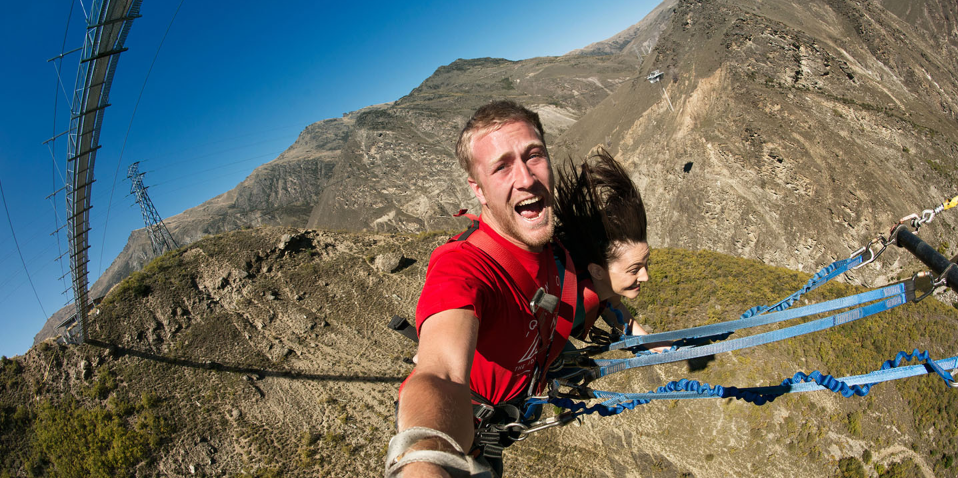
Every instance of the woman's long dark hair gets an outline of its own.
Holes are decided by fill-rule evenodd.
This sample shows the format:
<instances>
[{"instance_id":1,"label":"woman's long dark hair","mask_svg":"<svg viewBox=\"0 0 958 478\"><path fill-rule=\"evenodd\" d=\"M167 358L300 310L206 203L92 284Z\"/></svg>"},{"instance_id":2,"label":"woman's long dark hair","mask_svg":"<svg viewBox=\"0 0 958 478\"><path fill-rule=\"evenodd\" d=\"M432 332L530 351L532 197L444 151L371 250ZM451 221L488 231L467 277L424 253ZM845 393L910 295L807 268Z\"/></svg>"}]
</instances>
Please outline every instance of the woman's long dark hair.
<instances>
[{"instance_id":1,"label":"woman's long dark hair","mask_svg":"<svg viewBox=\"0 0 958 478\"><path fill-rule=\"evenodd\" d=\"M590 262L606 267L614 257L613 244L620 242L646 242L647 221L644 204L638 191L626 172L606 150L600 146L594 149L578 170L570 158L567 167L559 168L557 176L555 210L558 221L556 231L560 240L572 255L573 262L583 269Z\"/></svg>"}]
</instances>

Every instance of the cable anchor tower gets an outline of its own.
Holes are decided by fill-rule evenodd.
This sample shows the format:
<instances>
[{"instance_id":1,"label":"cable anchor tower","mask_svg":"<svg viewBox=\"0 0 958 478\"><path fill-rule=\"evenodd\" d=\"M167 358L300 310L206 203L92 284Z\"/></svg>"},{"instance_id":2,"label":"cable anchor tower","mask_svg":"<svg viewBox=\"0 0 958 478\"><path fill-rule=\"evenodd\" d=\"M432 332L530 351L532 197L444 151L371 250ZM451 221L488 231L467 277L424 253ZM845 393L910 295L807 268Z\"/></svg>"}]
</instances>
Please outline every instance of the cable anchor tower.
<instances>
[{"instance_id":1,"label":"cable anchor tower","mask_svg":"<svg viewBox=\"0 0 958 478\"><path fill-rule=\"evenodd\" d=\"M175 250L178 246L154 206L147 193L148 187L143 185L143 178L145 174L138 171L138 161L130 165L128 169L128 178L132 181L131 192L140 208L147 232L151 242L154 257L158 256L167 251Z\"/></svg>"}]
</instances>

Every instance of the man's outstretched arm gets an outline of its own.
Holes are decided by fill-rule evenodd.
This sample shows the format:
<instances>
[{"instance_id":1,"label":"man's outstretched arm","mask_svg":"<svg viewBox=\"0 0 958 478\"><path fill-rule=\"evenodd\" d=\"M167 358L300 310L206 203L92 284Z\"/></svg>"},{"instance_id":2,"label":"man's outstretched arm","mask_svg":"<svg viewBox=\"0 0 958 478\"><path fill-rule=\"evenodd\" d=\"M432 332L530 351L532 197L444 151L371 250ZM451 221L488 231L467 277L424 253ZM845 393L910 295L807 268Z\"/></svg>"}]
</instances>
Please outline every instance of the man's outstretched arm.
<instances>
[{"instance_id":1,"label":"man's outstretched arm","mask_svg":"<svg viewBox=\"0 0 958 478\"><path fill-rule=\"evenodd\" d=\"M467 451L471 448L474 434L469 377L478 334L478 320L472 311L467 309L452 309L435 314L427 319L421 327L417 366L414 372L404 385L399 404L398 427L400 431L415 427L425 427L441 431L451 436ZM406 467L403 476L414 476L419 469L426 473L421 476L431 476L428 464L413 463ZM413 449L441 449L443 444L431 442L413 445Z\"/></svg>"}]
</instances>

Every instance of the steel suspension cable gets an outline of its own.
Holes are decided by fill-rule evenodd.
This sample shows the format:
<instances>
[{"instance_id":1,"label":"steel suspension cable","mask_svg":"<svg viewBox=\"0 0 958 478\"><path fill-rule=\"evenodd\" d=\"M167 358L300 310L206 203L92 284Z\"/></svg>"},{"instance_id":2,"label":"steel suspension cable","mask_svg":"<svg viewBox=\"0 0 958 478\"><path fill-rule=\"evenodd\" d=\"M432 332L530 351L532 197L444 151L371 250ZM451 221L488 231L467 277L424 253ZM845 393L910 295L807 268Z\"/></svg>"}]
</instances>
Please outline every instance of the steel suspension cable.
<instances>
[{"instance_id":1,"label":"steel suspension cable","mask_svg":"<svg viewBox=\"0 0 958 478\"><path fill-rule=\"evenodd\" d=\"M27 268L19 243L16 238L15 232L3 190L2 185L2 181L0 181L0 200L2 200L7 217L8 223L12 233L18 254L19 255L29 282L45 319L48 317L43 306L38 293Z\"/></svg>"}]
</instances>

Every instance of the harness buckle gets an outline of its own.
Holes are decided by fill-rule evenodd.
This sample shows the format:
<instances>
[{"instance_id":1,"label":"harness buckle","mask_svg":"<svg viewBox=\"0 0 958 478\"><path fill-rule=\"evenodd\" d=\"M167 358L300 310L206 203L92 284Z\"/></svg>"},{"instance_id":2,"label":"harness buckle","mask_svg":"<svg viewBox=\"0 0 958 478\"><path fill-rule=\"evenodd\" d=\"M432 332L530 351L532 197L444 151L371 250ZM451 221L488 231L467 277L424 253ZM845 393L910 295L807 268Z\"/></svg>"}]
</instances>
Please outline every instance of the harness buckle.
<instances>
[{"instance_id":1,"label":"harness buckle","mask_svg":"<svg viewBox=\"0 0 958 478\"><path fill-rule=\"evenodd\" d=\"M554 313L559 302L559 298L554 295L546 293L544 288L540 288L535 293L529 304L531 311L535 314L540 308L544 309L551 314Z\"/></svg>"},{"instance_id":2,"label":"harness buckle","mask_svg":"<svg viewBox=\"0 0 958 478\"><path fill-rule=\"evenodd\" d=\"M473 416L481 423L483 422L494 414L495 410L493 406L483 403L473 403Z\"/></svg>"}]
</instances>

